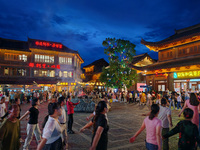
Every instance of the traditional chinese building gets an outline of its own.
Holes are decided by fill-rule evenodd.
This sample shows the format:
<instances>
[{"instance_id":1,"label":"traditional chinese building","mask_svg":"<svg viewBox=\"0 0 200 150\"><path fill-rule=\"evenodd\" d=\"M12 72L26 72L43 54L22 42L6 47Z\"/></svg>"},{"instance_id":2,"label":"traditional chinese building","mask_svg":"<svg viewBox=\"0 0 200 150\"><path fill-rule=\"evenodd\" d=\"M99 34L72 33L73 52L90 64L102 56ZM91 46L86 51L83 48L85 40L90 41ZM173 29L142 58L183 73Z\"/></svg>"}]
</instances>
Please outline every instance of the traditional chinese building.
<instances>
[{"instance_id":1,"label":"traditional chinese building","mask_svg":"<svg viewBox=\"0 0 200 150\"><path fill-rule=\"evenodd\" d=\"M105 88L103 82L102 84L99 80L99 78L102 72L103 67L107 67L109 65L103 58L98 60L97 60L88 65L83 67L84 73L82 76L83 81L82 85L86 87L88 90L97 89L101 90Z\"/></svg>"},{"instance_id":2,"label":"traditional chinese building","mask_svg":"<svg viewBox=\"0 0 200 150\"><path fill-rule=\"evenodd\" d=\"M155 60L150 57L147 53L145 53L143 54L137 55L133 57L133 61L131 62L130 67L131 67L136 70L137 70L138 77L137 79L137 83L136 83L129 89L130 91L134 90L143 91L148 88L146 84L146 76L144 76L143 71L142 73L141 68L146 66L149 65L150 65L156 62Z\"/></svg>"},{"instance_id":3,"label":"traditional chinese building","mask_svg":"<svg viewBox=\"0 0 200 150\"><path fill-rule=\"evenodd\" d=\"M34 83L44 87L53 87L54 89L61 90L64 88L72 89L77 83L81 81L80 77L82 72L81 69L81 64L84 62L77 51L68 48L61 43L57 42L53 42L41 40L31 39L29 37L28 41L22 41L0 38L0 85L9 85L13 84L22 85L30 85Z\"/></svg>"},{"instance_id":4,"label":"traditional chinese building","mask_svg":"<svg viewBox=\"0 0 200 150\"><path fill-rule=\"evenodd\" d=\"M198 24L193 26L178 30L175 30L175 34L161 41L155 42L148 42L142 39L141 43L151 50L158 52L159 61L155 63L142 68L143 72L146 76L146 80L147 84L152 86L154 90L163 91L167 89L179 91L189 89L195 90L195 88L200 89L200 24Z\"/></svg>"}]
</instances>

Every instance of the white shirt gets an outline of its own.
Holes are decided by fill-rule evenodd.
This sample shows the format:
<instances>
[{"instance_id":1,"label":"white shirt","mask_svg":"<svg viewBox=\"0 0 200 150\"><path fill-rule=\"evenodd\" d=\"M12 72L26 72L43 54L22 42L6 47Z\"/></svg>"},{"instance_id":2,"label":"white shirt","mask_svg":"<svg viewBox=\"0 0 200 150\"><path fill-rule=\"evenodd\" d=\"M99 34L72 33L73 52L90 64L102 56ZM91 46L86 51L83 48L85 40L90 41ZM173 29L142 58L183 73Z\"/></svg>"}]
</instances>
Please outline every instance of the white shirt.
<instances>
[{"instance_id":1,"label":"white shirt","mask_svg":"<svg viewBox=\"0 0 200 150\"><path fill-rule=\"evenodd\" d=\"M42 138L48 139L47 140L46 144L50 144L54 142L60 138L61 136L62 129L61 128L60 124L55 119L50 116L49 115L48 121L47 121L43 130L43 133Z\"/></svg>"},{"instance_id":2,"label":"white shirt","mask_svg":"<svg viewBox=\"0 0 200 150\"><path fill-rule=\"evenodd\" d=\"M0 117L3 117L5 115L5 111L6 107L5 103L1 104L0 105Z\"/></svg>"},{"instance_id":3,"label":"white shirt","mask_svg":"<svg viewBox=\"0 0 200 150\"><path fill-rule=\"evenodd\" d=\"M165 107L161 106L160 105L160 109L159 112L158 117L162 122L162 127L165 128L169 128L169 124L168 117L166 116L171 115L171 111L170 108Z\"/></svg>"},{"instance_id":4,"label":"white shirt","mask_svg":"<svg viewBox=\"0 0 200 150\"><path fill-rule=\"evenodd\" d=\"M150 100L152 96L150 95L152 94L148 94L147 96L148 100Z\"/></svg>"},{"instance_id":5,"label":"white shirt","mask_svg":"<svg viewBox=\"0 0 200 150\"><path fill-rule=\"evenodd\" d=\"M181 102L181 96L178 96L177 98L177 102Z\"/></svg>"},{"instance_id":6,"label":"white shirt","mask_svg":"<svg viewBox=\"0 0 200 150\"><path fill-rule=\"evenodd\" d=\"M59 121L59 122L63 124L64 123L66 123L66 112L64 106L61 107L62 111L62 115L61 116L60 115L58 119Z\"/></svg>"}]
</instances>

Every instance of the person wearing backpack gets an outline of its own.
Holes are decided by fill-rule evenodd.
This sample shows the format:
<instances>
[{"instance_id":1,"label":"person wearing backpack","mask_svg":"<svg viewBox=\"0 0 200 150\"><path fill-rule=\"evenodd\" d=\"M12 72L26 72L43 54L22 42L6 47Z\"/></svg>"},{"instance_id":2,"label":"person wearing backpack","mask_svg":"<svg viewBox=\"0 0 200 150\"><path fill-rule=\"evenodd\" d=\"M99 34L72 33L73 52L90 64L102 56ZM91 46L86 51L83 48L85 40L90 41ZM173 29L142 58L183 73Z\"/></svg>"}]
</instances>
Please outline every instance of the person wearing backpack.
<instances>
[{"instance_id":1,"label":"person wearing backpack","mask_svg":"<svg viewBox=\"0 0 200 150\"><path fill-rule=\"evenodd\" d=\"M167 134L163 135L163 139L167 138L176 134L179 133L178 150L196 150L196 143L200 144L200 140L199 133L198 129L196 125L192 123L193 114L194 114L193 110L189 108L185 108L183 113L184 115L185 120L183 120L179 122L178 123L175 128L174 128L170 131Z\"/></svg>"}]
</instances>

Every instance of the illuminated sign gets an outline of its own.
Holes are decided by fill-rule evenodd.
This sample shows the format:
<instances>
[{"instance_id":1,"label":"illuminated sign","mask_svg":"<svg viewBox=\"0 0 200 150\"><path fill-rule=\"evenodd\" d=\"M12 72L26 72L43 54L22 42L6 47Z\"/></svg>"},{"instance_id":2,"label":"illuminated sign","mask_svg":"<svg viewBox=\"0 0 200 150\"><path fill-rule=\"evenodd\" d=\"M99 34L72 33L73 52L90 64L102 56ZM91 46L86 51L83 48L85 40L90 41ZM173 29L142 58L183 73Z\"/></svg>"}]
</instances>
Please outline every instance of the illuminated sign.
<instances>
[{"instance_id":1,"label":"illuminated sign","mask_svg":"<svg viewBox=\"0 0 200 150\"><path fill-rule=\"evenodd\" d=\"M31 63L29 63L29 67L33 67L42 68L53 68L60 69L60 65L53 65L43 64L35 63L37 64Z\"/></svg>"},{"instance_id":2,"label":"illuminated sign","mask_svg":"<svg viewBox=\"0 0 200 150\"><path fill-rule=\"evenodd\" d=\"M61 82L60 85L68 85L68 83L66 82Z\"/></svg>"},{"instance_id":3,"label":"illuminated sign","mask_svg":"<svg viewBox=\"0 0 200 150\"><path fill-rule=\"evenodd\" d=\"M60 82L62 83L58 83L58 85L68 85L68 83L66 82ZM71 83L71 85L76 85L76 83ZM69 85L70 85L70 84L69 83Z\"/></svg>"},{"instance_id":4,"label":"illuminated sign","mask_svg":"<svg viewBox=\"0 0 200 150\"><path fill-rule=\"evenodd\" d=\"M56 43L44 42L40 41L36 41L35 44L35 45L40 46L49 47L62 49L62 46L64 45Z\"/></svg>"},{"instance_id":5,"label":"illuminated sign","mask_svg":"<svg viewBox=\"0 0 200 150\"><path fill-rule=\"evenodd\" d=\"M199 71L195 71L181 72L174 72L174 73L173 77L176 78L191 78L200 77L200 69Z\"/></svg>"}]
</instances>

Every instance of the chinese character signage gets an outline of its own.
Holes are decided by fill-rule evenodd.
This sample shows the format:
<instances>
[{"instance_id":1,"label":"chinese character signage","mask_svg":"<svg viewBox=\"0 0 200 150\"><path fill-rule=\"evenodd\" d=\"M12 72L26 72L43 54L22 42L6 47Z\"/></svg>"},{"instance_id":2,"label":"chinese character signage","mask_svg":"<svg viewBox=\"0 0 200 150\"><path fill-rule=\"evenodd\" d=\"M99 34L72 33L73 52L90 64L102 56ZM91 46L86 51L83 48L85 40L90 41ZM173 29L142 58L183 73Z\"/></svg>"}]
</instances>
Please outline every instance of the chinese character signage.
<instances>
[{"instance_id":1,"label":"chinese character signage","mask_svg":"<svg viewBox=\"0 0 200 150\"><path fill-rule=\"evenodd\" d=\"M200 77L200 69L199 71L195 71L181 72L174 72L174 76L173 74L174 78L193 78Z\"/></svg>"},{"instance_id":2,"label":"chinese character signage","mask_svg":"<svg viewBox=\"0 0 200 150\"><path fill-rule=\"evenodd\" d=\"M62 46L64 45L56 43L44 42L40 41L36 41L35 44L35 45L40 46L46 47L57 48L62 49Z\"/></svg>"},{"instance_id":3,"label":"chinese character signage","mask_svg":"<svg viewBox=\"0 0 200 150\"><path fill-rule=\"evenodd\" d=\"M29 67L43 68L53 68L60 69L60 65L53 65L43 64L35 63L37 64L31 63L29 63Z\"/></svg>"}]
</instances>

